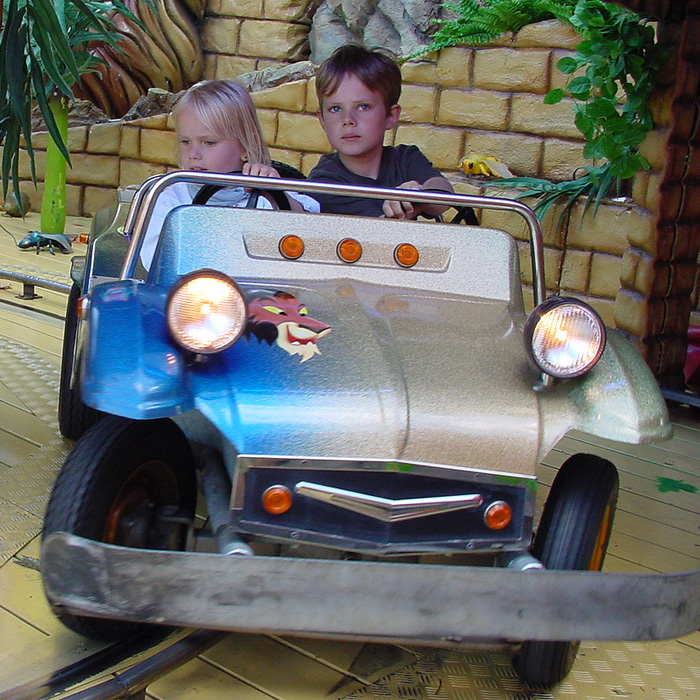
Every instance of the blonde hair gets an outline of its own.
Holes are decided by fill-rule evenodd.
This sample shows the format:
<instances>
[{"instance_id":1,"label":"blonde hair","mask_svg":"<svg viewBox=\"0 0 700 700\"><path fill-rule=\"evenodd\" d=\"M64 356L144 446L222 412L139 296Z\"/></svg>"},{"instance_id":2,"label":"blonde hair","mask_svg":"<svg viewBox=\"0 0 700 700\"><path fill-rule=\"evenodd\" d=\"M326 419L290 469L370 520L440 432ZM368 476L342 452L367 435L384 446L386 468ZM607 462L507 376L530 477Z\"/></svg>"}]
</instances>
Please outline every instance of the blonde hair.
<instances>
[{"instance_id":1,"label":"blonde hair","mask_svg":"<svg viewBox=\"0 0 700 700\"><path fill-rule=\"evenodd\" d=\"M270 164L270 156L257 115L255 106L247 90L237 82L230 80L212 80L199 82L188 89L173 108L172 115L176 119L181 111L186 108L192 109L205 126L217 137L225 139L237 139L241 144L250 162Z\"/></svg>"}]
</instances>

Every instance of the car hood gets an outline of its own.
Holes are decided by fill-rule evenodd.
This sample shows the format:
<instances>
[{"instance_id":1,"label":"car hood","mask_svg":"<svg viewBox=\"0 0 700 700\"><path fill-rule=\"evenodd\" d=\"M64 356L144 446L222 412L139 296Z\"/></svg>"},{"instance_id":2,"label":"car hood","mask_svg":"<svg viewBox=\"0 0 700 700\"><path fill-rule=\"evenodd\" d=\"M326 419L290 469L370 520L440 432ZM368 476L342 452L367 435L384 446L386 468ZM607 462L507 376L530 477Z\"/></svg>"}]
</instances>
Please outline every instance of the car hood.
<instances>
[{"instance_id":1,"label":"car hood","mask_svg":"<svg viewBox=\"0 0 700 700\"><path fill-rule=\"evenodd\" d=\"M340 278L312 282L241 281L248 300L250 320L244 337L227 350L194 362L176 348L165 321L166 289L129 280L95 286L91 297L89 323L82 369L84 401L97 410L136 419L175 418L191 439L220 446L234 462L237 455L404 462L446 465L486 472L532 476L544 455L573 427L603 438L635 443L668 438L671 429L664 401L642 356L616 332L608 333L608 344L598 364L586 375L536 391L536 377L526 362L522 338L523 311L519 303L455 294L414 290Z\"/></svg>"},{"instance_id":2,"label":"car hood","mask_svg":"<svg viewBox=\"0 0 700 700\"><path fill-rule=\"evenodd\" d=\"M539 416L532 372L527 368L517 316L505 302L387 288L365 283L341 280L311 284L245 283L251 319L246 337L228 351L191 370L195 405L243 454L386 460L448 464L474 469L503 471L504 465L512 465L513 473L531 473L539 458Z\"/></svg>"}]
</instances>

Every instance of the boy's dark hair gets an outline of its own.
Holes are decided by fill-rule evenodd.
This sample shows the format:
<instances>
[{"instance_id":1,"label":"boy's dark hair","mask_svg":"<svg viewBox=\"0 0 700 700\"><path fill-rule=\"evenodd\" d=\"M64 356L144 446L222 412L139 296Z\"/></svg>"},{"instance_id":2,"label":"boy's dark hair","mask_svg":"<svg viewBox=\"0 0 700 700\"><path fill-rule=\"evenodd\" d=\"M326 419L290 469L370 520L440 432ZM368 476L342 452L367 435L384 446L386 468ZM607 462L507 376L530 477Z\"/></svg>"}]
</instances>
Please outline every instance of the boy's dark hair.
<instances>
[{"instance_id":1,"label":"boy's dark hair","mask_svg":"<svg viewBox=\"0 0 700 700\"><path fill-rule=\"evenodd\" d=\"M324 97L334 92L344 77L348 75L355 75L368 89L381 94L388 114L391 107L399 102L401 91L401 74L397 63L386 51L379 49L367 49L357 44L350 43L340 46L320 65L316 75L316 91L320 106L322 107Z\"/></svg>"}]
</instances>

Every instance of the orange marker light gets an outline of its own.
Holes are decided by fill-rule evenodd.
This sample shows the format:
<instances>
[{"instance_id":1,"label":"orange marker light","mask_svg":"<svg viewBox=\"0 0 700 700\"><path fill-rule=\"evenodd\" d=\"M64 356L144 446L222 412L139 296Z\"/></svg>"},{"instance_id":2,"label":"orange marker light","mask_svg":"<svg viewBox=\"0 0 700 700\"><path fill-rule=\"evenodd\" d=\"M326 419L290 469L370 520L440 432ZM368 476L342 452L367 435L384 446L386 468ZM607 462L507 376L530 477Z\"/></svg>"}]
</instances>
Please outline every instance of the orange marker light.
<instances>
[{"instance_id":1,"label":"orange marker light","mask_svg":"<svg viewBox=\"0 0 700 700\"><path fill-rule=\"evenodd\" d=\"M404 299L396 295L388 295L379 300L379 302L375 305L378 311L385 314L407 314L409 310L409 303Z\"/></svg>"},{"instance_id":2,"label":"orange marker light","mask_svg":"<svg viewBox=\"0 0 700 700\"><path fill-rule=\"evenodd\" d=\"M288 259L296 259L302 256L305 249L305 245L302 239L296 235L291 234L283 237L279 243L279 249L281 254Z\"/></svg>"},{"instance_id":3,"label":"orange marker light","mask_svg":"<svg viewBox=\"0 0 700 700\"><path fill-rule=\"evenodd\" d=\"M496 530L500 530L509 525L512 519L512 510L509 504L503 501L495 501L486 508L484 515L484 522L489 529Z\"/></svg>"},{"instance_id":4,"label":"orange marker light","mask_svg":"<svg viewBox=\"0 0 700 700\"><path fill-rule=\"evenodd\" d=\"M79 297L76 304L76 314L78 318L87 318L87 313L89 305L89 301L88 296L84 295Z\"/></svg>"},{"instance_id":5,"label":"orange marker light","mask_svg":"<svg viewBox=\"0 0 700 700\"><path fill-rule=\"evenodd\" d=\"M345 238L337 245L337 254L341 260L347 263L353 263L360 259L363 251L360 243L354 239L350 238Z\"/></svg>"},{"instance_id":6,"label":"orange marker light","mask_svg":"<svg viewBox=\"0 0 700 700\"><path fill-rule=\"evenodd\" d=\"M419 254L417 248L413 245L407 243L397 246L394 252L394 257L397 263L403 267L412 267L419 261Z\"/></svg>"},{"instance_id":7,"label":"orange marker light","mask_svg":"<svg viewBox=\"0 0 700 700\"><path fill-rule=\"evenodd\" d=\"M292 507L293 497L291 491L286 487L282 485L274 485L267 488L262 494L261 501L263 509L270 514L275 515L280 515L288 511Z\"/></svg>"}]
</instances>

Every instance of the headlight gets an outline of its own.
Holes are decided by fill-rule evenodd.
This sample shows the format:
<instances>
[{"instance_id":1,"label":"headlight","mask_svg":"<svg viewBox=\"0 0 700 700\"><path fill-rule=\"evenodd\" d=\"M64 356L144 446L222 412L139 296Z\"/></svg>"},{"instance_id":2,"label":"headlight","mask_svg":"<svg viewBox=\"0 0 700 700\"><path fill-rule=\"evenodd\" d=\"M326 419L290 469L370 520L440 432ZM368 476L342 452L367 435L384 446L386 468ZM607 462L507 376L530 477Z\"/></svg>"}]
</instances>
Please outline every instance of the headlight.
<instances>
[{"instance_id":1,"label":"headlight","mask_svg":"<svg viewBox=\"0 0 700 700\"><path fill-rule=\"evenodd\" d=\"M241 335L245 327L247 319L247 312L245 300L238 286L227 276L217 271L205 269L190 273L180 278L170 293L167 305L167 321L169 329L177 343L187 350L199 354L209 354L219 352L231 346Z\"/></svg>"},{"instance_id":2,"label":"headlight","mask_svg":"<svg viewBox=\"0 0 700 700\"><path fill-rule=\"evenodd\" d=\"M525 327L525 343L531 359L540 370L552 376L560 378L576 377L590 370L600 358L606 343L606 334L604 325L597 313L585 303L572 298L552 297L541 304L529 315Z\"/></svg>"}]
</instances>

